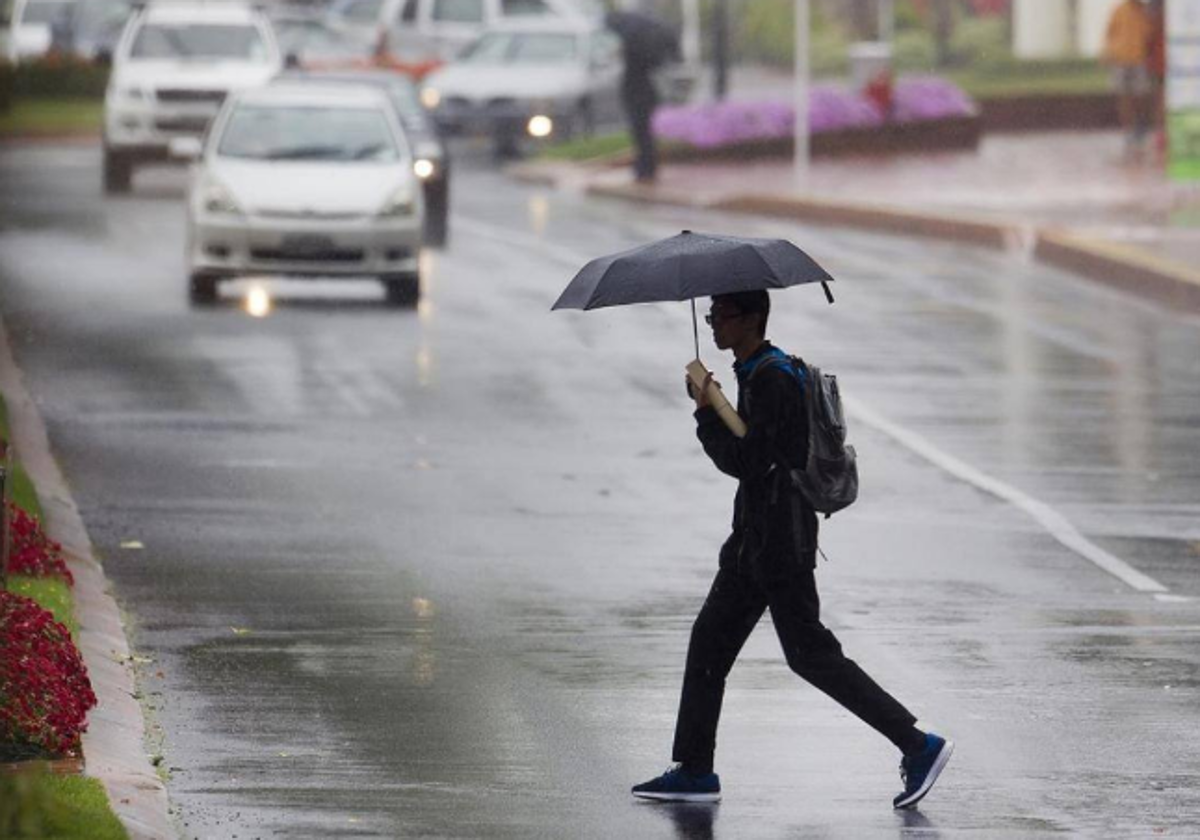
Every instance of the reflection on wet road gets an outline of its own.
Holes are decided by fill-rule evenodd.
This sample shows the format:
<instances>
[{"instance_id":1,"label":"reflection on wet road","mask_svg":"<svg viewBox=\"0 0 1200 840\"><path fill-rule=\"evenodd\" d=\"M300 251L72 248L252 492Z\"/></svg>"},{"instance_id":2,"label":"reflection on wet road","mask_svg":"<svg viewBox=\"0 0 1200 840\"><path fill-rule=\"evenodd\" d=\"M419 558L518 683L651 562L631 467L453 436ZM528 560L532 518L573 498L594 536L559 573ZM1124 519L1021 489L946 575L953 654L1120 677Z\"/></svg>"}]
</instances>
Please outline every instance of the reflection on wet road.
<instances>
[{"instance_id":1,"label":"reflection on wet road","mask_svg":"<svg viewBox=\"0 0 1200 840\"><path fill-rule=\"evenodd\" d=\"M462 170L450 248L423 256L426 298L415 311L385 307L378 283L308 283L264 277L229 285L217 307L192 309L185 298L179 173L146 171L129 199L102 201L94 149L7 149L0 161L0 307L59 456L148 665L144 674L183 836L637 838L1183 836L1200 832L1200 575L1200 323L1007 255L861 234L610 203L514 186L493 172ZM581 260L687 228L793 237L838 277L836 307L808 288L775 296L771 334L781 346L829 366L862 408L850 429L862 463L863 499L824 525L824 616L854 657L928 723L953 734L960 746L943 782L918 813L892 813L896 759L890 746L790 674L767 627L754 634L731 678L718 756L726 799L719 807L659 807L631 801L626 790L667 764L686 635L712 575L734 488L702 458L679 380L692 344L686 305L550 314L548 308ZM1048 523L1064 523L1092 548L1166 588L1173 600L1158 600L1058 538ZM706 348L705 359L731 387L727 362Z\"/></svg>"}]
</instances>

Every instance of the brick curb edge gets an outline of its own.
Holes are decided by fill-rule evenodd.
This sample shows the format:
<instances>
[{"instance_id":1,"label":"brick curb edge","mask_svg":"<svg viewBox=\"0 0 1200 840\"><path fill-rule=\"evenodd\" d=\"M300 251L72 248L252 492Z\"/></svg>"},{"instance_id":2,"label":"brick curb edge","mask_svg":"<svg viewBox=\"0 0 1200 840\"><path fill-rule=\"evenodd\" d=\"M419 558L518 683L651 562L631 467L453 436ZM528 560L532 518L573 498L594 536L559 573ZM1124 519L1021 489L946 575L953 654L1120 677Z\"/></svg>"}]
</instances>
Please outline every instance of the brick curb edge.
<instances>
[{"instance_id":1,"label":"brick curb edge","mask_svg":"<svg viewBox=\"0 0 1200 840\"><path fill-rule=\"evenodd\" d=\"M0 321L0 389L5 395L13 441L22 464L37 486L49 534L63 545L65 558L75 578L76 617L80 625L79 644L99 704L90 712L88 730L83 739L85 773L102 781L111 806L133 840L161 840L177 836L169 817L167 792L144 751L145 721L135 694L135 683L128 645L117 604L109 592L103 569L95 557L82 520L50 448L45 428L14 359L4 324Z\"/></svg>"},{"instance_id":2,"label":"brick curb edge","mask_svg":"<svg viewBox=\"0 0 1200 840\"><path fill-rule=\"evenodd\" d=\"M1119 289L1152 298L1165 305L1200 311L1200 273L1185 265L1142 252L1135 248L1089 239L1052 228L1041 228L960 214L948 215L916 211L880 204L832 200L824 197L790 198L785 196L731 195L703 198L684 191L632 184L607 184L592 182L588 167L557 164L522 163L508 168L516 180L535 184L581 188L587 193L636 201L793 219L814 224L835 225L885 233L940 239L1001 250L1030 246L1033 257L1043 263Z\"/></svg>"}]
</instances>

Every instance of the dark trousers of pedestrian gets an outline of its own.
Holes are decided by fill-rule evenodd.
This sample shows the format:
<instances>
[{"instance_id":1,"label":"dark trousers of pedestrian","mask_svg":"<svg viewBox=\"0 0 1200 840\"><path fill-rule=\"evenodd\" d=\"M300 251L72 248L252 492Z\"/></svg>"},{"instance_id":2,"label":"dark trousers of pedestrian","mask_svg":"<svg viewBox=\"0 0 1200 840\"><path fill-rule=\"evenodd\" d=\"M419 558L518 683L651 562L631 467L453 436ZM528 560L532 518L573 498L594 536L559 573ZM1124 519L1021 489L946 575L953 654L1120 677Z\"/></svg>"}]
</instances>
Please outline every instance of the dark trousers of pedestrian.
<instances>
[{"instance_id":1,"label":"dark trousers of pedestrian","mask_svg":"<svg viewBox=\"0 0 1200 840\"><path fill-rule=\"evenodd\" d=\"M742 570L724 569L720 570L691 633L672 757L690 772L703 773L712 771L717 731L727 677L744 644L765 610L769 610L787 661L791 669L904 750L913 746L916 718L844 654L836 636L819 621L820 607L813 568L796 564L766 581Z\"/></svg>"},{"instance_id":2,"label":"dark trousers of pedestrian","mask_svg":"<svg viewBox=\"0 0 1200 840\"><path fill-rule=\"evenodd\" d=\"M652 130L652 117L659 101L651 81L647 79L645 81L627 82L622 87L622 97L635 149L634 174L639 181L651 181L657 176L657 153Z\"/></svg>"}]
</instances>

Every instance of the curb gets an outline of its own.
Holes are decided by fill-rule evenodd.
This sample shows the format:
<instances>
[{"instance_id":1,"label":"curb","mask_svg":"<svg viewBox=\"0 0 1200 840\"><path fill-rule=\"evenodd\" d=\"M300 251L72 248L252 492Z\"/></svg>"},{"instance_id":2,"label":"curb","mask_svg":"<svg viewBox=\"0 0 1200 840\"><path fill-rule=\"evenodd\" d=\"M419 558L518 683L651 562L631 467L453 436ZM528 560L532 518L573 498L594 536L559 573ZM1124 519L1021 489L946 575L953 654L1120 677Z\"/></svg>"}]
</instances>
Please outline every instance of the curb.
<instances>
[{"instance_id":1,"label":"curb","mask_svg":"<svg viewBox=\"0 0 1200 840\"><path fill-rule=\"evenodd\" d=\"M95 557L82 520L51 451L45 427L14 360L5 327L0 321L0 388L5 395L13 441L24 467L36 485L46 518L46 530L63 545L63 555L75 579L74 593L81 651L99 704L88 715L88 730L83 737L84 773L102 781L112 808L133 840L159 840L176 836L169 817L167 792L144 751L145 723L136 695L130 652L117 605L110 593L101 566Z\"/></svg>"},{"instance_id":2,"label":"curb","mask_svg":"<svg viewBox=\"0 0 1200 840\"><path fill-rule=\"evenodd\" d=\"M1062 231L1048 229L1039 232L1033 254L1039 261L1139 295L1149 295L1168 306L1200 311L1200 273L1181 264L1127 246L1088 239Z\"/></svg>"},{"instance_id":3,"label":"curb","mask_svg":"<svg viewBox=\"0 0 1200 840\"><path fill-rule=\"evenodd\" d=\"M1042 263L1144 297L1151 297L1166 306L1200 311L1200 273L1187 266L1145 252L1137 248L1091 239L1053 228L1044 228L959 214L953 215L916 211L886 205L811 197L798 198L739 194L703 197L685 191L628 183L596 183L585 165L553 164L526 163L508 168L511 175L521 182L560 187L574 186L589 194L635 201L784 218L815 224L849 227L883 233L945 240L998 250L1018 249L1030 245L1032 256Z\"/></svg>"}]
</instances>

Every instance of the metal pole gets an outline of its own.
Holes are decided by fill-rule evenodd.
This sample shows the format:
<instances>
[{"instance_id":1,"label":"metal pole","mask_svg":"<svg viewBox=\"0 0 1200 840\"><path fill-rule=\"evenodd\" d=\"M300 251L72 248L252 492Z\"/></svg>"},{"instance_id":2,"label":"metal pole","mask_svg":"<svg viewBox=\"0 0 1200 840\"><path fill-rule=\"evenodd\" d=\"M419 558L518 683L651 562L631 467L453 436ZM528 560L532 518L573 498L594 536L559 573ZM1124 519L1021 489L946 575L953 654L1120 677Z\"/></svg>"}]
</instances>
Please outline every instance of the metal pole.
<instances>
[{"instance_id":1,"label":"metal pole","mask_svg":"<svg viewBox=\"0 0 1200 840\"><path fill-rule=\"evenodd\" d=\"M714 92L714 98L719 101L725 98L728 86L728 15L727 0L716 0L714 6L713 29Z\"/></svg>"},{"instance_id":2,"label":"metal pole","mask_svg":"<svg viewBox=\"0 0 1200 840\"><path fill-rule=\"evenodd\" d=\"M810 79L809 80L810 4L809 0L795 0L795 37L794 126L794 173L797 184L803 186L808 181L810 151L809 146L809 120L808 115Z\"/></svg>"}]
</instances>

